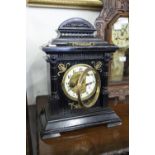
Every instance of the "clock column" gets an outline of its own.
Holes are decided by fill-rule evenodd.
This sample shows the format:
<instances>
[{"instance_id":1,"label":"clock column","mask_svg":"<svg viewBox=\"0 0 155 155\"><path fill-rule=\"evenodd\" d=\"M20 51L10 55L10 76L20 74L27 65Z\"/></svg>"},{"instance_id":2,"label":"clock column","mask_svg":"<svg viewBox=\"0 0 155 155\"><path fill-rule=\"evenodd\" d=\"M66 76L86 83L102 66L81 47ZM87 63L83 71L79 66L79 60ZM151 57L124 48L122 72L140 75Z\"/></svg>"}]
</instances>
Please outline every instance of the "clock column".
<instances>
[{"instance_id":1,"label":"clock column","mask_svg":"<svg viewBox=\"0 0 155 155\"><path fill-rule=\"evenodd\" d=\"M48 59L49 64L50 62L50 71L51 85L51 89L50 102L51 100L50 105L50 109L52 110L59 109L58 106L59 106L58 103L59 99L58 90L58 84L57 69L57 55L51 55Z\"/></svg>"},{"instance_id":2,"label":"clock column","mask_svg":"<svg viewBox=\"0 0 155 155\"><path fill-rule=\"evenodd\" d=\"M103 82L102 87L102 99L103 97L102 102L105 104L102 106L106 105L104 106L108 105L108 75L109 65L109 61L111 58L111 54L109 53L105 53L104 56L104 61L103 59L104 64L102 65L104 65L103 74L102 75L104 80L101 82Z\"/></svg>"}]
</instances>

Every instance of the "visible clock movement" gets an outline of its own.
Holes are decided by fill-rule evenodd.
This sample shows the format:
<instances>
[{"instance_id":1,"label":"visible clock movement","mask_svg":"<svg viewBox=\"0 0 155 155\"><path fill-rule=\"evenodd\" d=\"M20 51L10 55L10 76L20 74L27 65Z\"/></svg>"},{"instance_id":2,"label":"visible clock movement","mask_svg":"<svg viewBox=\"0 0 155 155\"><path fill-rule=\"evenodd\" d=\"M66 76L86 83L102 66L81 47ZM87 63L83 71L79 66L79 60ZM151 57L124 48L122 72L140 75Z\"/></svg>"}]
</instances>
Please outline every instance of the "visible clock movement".
<instances>
[{"instance_id":1,"label":"visible clock movement","mask_svg":"<svg viewBox=\"0 0 155 155\"><path fill-rule=\"evenodd\" d=\"M116 51L118 47L103 41L95 36L94 32L96 31L94 27L87 21L83 19L77 18L73 18L66 21L61 24L58 30L59 33L58 38L55 39L50 43L42 48L47 54L47 62L50 64L51 90L49 97L49 101L44 109L43 108L40 114L40 134L43 139L50 138L60 135L60 133L100 124L107 124L108 127L119 125L121 124L121 120L114 111L109 108L107 103L108 99L107 83L108 79L108 63L111 58L111 54Z\"/></svg>"}]
</instances>

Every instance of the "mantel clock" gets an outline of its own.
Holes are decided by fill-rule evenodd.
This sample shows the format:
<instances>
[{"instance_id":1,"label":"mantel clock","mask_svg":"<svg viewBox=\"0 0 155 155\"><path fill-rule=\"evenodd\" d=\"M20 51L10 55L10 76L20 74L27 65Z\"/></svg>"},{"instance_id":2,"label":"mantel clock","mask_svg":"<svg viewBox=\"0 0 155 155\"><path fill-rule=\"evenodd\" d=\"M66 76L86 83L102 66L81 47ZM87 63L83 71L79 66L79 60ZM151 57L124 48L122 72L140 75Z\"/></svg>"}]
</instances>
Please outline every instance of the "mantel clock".
<instances>
[{"instance_id":1,"label":"mantel clock","mask_svg":"<svg viewBox=\"0 0 155 155\"><path fill-rule=\"evenodd\" d=\"M100 39L96 37L95 32L96 31L92 24L85 20L80 18L73 18L64 22L59 26L58 31L58 37L48 44L41 49L47 54L47 61L50 65L51 91L49 97L49 101L46 106L41 112L39 117L40 121L40 134L43 139L50 138L57 136L60 136L60 133L100 124L107 124L108 127L116 126L121 124L121 120L114 111L109 108L107 104L108 94L107 88L108 74L108 63L111 58L111 54L119 48L117 46L104 42Z\"/></svg>"}]
</instances>

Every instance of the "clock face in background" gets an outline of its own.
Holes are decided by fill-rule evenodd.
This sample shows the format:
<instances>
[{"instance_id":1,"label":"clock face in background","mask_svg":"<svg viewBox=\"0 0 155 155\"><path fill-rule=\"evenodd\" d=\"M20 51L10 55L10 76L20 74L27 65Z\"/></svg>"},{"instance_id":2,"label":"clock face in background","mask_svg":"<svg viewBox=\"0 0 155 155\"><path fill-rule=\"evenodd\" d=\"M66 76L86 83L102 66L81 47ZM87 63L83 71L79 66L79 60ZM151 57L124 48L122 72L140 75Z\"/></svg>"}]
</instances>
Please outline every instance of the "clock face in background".
<instances>
[{"instance_id":1,"label":"clock face in background","mask_svg":"<svg viewBox=\"0 0 155 155\"><path fill-rule=\"evenodd\" d=\"M95 94L96 90L96 85L98 81L96 78L96 72L91 66L84 64L78 64L69 68L65 73L62 80L62 88L65 95L70 99L74 101L78 101L78 83L80 78L85 71L89 68L89 71L84 75L82 79L83 79L80 86L80 92L81 100L83 101L87 100L93 96Z\"/></svg>"},{"instance_id":2,"label":"clock face in background","mask_svg":"<svg viewBox=\"0 0 155 155\"><path fill-rule=\"evenodd\" d=\"M112 43L120 47L121 48L128 48L129 44L129 19L126 17L120 17L122 18L118 18L118 19L114 24L112 28Z\"/></svg>"},{"instance_id":3,"label":"clock face in background","mask_svg":"<svg viewBox=\"0 0 155 155\"><path fill-rule=\"evenodd\" d=\"M114 82L119 82L124 80L124 78L128 78L128 65L130 64L126 63L129 61L127 55L128 57L129 51L129 18L127 17L119 17L115 23L113 24L112 29L112 43L118 46L120 48L114 53L113 54L113 58L111 63L111 67L110 72L111 70L110 80ZM126 75L123 74L126 73Z\"/></svg>"}]
</instances>

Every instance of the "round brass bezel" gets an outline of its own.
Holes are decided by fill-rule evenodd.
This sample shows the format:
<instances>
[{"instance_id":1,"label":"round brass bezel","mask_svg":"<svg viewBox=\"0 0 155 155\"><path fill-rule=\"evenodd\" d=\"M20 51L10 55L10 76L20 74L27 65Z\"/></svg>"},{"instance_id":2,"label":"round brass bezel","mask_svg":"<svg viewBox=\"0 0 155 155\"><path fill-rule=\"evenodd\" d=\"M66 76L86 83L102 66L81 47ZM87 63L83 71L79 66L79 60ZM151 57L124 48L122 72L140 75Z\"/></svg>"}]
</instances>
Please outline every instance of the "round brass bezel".
<instances>
[{"instance_id":1,"label":"round brass bezel","mask_svg":"<svg viewBox=\"0 0 155 155\"><path fill-rule=\"evenodd\" d=\"M86 108L89 108L93 106L96 102L100 94L101 82L100 78L99 73L94 70L93 71L95 72L96 82L96 90L94 95L93 95L86 101L81 100L81 93L80 89L82 84L82 82L84 79L85 74L87 74L91 69L89 68L88 67L80 77L78 83L78 89L79 87L78 92L78 103L82 106Z\"/></svg>"}]
</instances>

